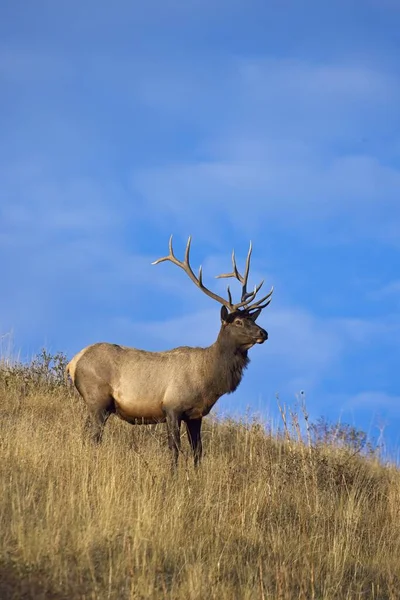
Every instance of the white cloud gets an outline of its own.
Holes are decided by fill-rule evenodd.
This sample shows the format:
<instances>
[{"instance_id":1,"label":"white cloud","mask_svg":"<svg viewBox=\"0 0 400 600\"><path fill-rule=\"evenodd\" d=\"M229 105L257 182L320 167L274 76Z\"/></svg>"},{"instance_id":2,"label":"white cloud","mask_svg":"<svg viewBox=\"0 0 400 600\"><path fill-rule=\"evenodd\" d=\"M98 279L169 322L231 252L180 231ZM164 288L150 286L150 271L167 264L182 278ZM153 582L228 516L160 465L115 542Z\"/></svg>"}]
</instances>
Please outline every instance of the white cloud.
<instances>
[{"instance_id":1,"label":"white cloud","mask_svg":"<svg viewBox=\"0 0 400 600\"><path fill-rule=\"evenodd\" d=\"M332 160L328 167L323 167L316 161L306 161L301 158L296 162L270 160L260 155L253 157L249 155L244 162L228 163L214 162L144 170L134 173L133 185L147 201L151 212L157 211L158 215L173 214L180 227L187 226L192 222L195 214L205 230L211 219L218 223L228 220L243 230L264 229L264 220L273 221L277 226L294 229L300 236L315 234L317 239L321 237L320 232L312 228L323 226L324 234L332 219L342 218L340 222L334 222L332 237L336 241L349 241L360 237L375 238L384 243L398 244L400 237L400 207L398 203L400 192L400 172L382 165L372 157L352 156ZM250 216L245 210L246 204L252 207Z\"/></svg>"},{"instance_id":2,"label":"white cloud","mask_svg":"<svg viewBox=\"0 0 400 600\"><path fill-rule=\"evenodd\" d=\"M379 413L379 411L384 411L389 410L396 413L400 413L400 395L394 395L381 391L363 391L348 398L345 406L348 409L358 408L367 409L373 409Z\"/></svg>"},{"instance_id":3,"label":"white cloud","mask_svg":"<svg viewBox=\"0 0 400 600\"><path fill-rule=\"evenodd\" d=\"M149 95L149 101L158 112L178 115L184 123L188 118L195 122L199 108L204 136L199 142L199 152L205 159L171 163L165 166L133 169L132 187L144 199L161 224L167 214L172 216L181 228L194 224L202 236L218 237L218 230L226 223L242 233L263 229L265 221L285 230L289 229L318 243L350 243L356 239L365 238L396 246L400 238L400 171L380 156L377 142L384 134L389 141L385 146L390 153L393 131L388 114L395 114L400 98L400 86L389 74L359 65L325 65L289 60L268 59L264 60L239 60L234 68L208 73L204 85L199 86L194 73L181 70L174 74L163 73L165 84ZM138 84L139 92L160 85L158 74L150 71ZM182 99L190 96L190 108ZM219 78L218 86L211 83ZM178 92L185 87L185 94Z\"/></svg>"},{"instance_id":4,"label":"white cloud","mask_svg":"<svg viewBox=\"0 0 400 600\"><path fill-rule=\"evenodd\" d=\"M185 61L145 62L141 56L84 57L89 83L101 98L104 90L119 100L111 108L124 106L131 124L147 107L145 132L128 141L101 127L89 134L81 97L76 115L67 95L61 105L62 85L50 102L58 117L48 111L41 86L34 105L25 103L30 130L20 121L6 141L29 157L14 164L9 156L2 166L0 249L7 258L7 273L2 285L13 293L2 295L0 310L7 331L11 325L24 335L52 335L52 327L62 330L63 346L104 339L156 350L183 344L206 345L215 341L219 326L219 307L201 295L180 270L170 265L149 266L151 261L166 253L169 232L177 232L177 255L182 256L186 236L192 232L196 241L208 241L205 253L197 242L193 248L193 267L204 263L205 280L222 294L225 283L211 280L214 274L231 268L226 250L233 237L241 241L256 237L254 281L266 270L263 253L269 249L264 232L305 237L313 243L356 243L360 238L397 245L400 239L400 173L390 160L393 111L398 111L400 86L387 75L361 66L325 65L287 60L215 60L210 69L194 62L187 68ZM241 390L250 396L266 389L292 393L299 389L316 390L345 358L372 344L392 344L399 331L399 318L391 314L375 320L323 318L285 297L282 291L260 320L271 336L267 344L252 351L252 365ZM53 84L53 79L72 81L76 65L33 54L19 54L8 63L0 56L0 69L7 80ZM174 160L173 149L153 155L145 134L157 122L168 124L185 146L191 141L188 161ZM122 178L132 149L140 157L132 171L133 193L124 189ZM162 231L151 257L140 236L146 228L149 236ZM112 171L101 167L115 159L115 148L121 141L124 166ZM379 139L389 138L388 151L380 152ZM248 246L235 248L243 259ZM396 293L397 282L382 294ZM266 288L278 278L267 276ZM95 178L87 176L94 164ZM123 237L129 228L129 244Z\"/></svg>"},{"instance_id":5,"label":"white cloud","mask_svg":"<svg viewBox=\"0 0 400 600\"><path fill-rule=\"evenodd\" d=\"M385 338L389 339L394 337L400 329L400 316L395 314L385 314L383 317L371 319L351 318L339 318L334 320L334 325L347 342L355 344L374 344L378 338L381 342Z\"/></svg>"},{"instance_id":6,"label":"white cloud","mask_svg":"<svg viewBox=\"0 0 400 600\"><path fill-rule=\"evenodd\" d=\"M159 350L164 350L183 345L196 346L207 346L212 344L216 340L220 324L219 315L219 309L217 305L211 310L205 310L180 316L173 318L156 321L140 322L125 320L120 323L115 319L113 326L120 327L121 324L125 331L129 333L131 339L135 338L140 341L143 347L148 347Z\"/></svg>"},{"instance_id":7,"label":"white cloud","mask_svg":"<svg viewBox=\"0 0 400 600\"><path fill-rule=\"evenodd\" d=\"M320 64L290 60L268 60L244 61L240 64L238 87L241 102L240 106L248 127L256 125L267 135L274 137L278 135L291 139L300 137L313 142L330 137L331 141L348 138L349 134L366 137L370 136L375 127L373 122L368 124L368 134L365 128L365 118L372 113L376 115L382 110L394 109L400 90L397 80L378 71L360 65Z\"/></svg>"},{"instance_id":8,"label":"white cloud","mask_svg":"<svg viewBox=\"0 0 400 600\"><path fill-rule=\"evenodd\" d=\"M244 71L251 74L253 80L259 80L265 72L271 73L272 81L281 82L280 89L284 84L284 93L295 90L299 93L304 91L307 95L319 93L329 94L333 92L346 96L353 93L357 95L381 89L385 78L375 71L363 66L318 64L319 63L307 63L303 61L285 60L265 60L252 63L245 63Z\"/></svg>"},{"instance_id":9,"label":"white cloud","mask_svg":"<svg viewBox=\"0 0 400 600\"><path fill-rule=\"evenodd\" d=\"M136 96L163 115L179 116L183 123L200 121L204 130L208 129L207 136L209 143L215 144L219 138L259 138L279 144L281 140L331 144L339 140L347 140L354 144L392 131L388 111L396 112L400 94L400 86L396 78L380 70L367 67L363 64L330 64L286 59L266 58L256 59L236 58L228 62L215 61L211 68L205 69L199 64L195 63L189 68L184 61L170 65L156 66L149 64L145 72L141 72L136 82Z\"/></svg>"},{"instance_id":10,"label":"white cloud","mask_svg":"<svg viewBox=\"0 0 400 600\"><path fill-rule=\"evenodd\" d=\"M120 227L129 214L129 206L127 194L118 183L102 177L92 178L69 173L53 172L54 168L50 156L45 160L32 160L6 163L1 166L0 173L2 184L1 222L2 228L10 230L17 234L22 231L24 236L37 237L38 233L57 234L69 232L92 236Z\"/></svg>"},{"instance_id":11,"label":"white cloud","mask_svg":"<svg viewBox=\"0 0 400 600\"><path fill-rule=\"evenodd\" d=\"M328 320L319 319L310 313L302 309L293 307L288 309L272 310L268 317L268 329L270 333L270 345L269 354L276 368L285 369L289 379L302 375L305 379L309 377L312 370L313 379L317 374L322 375L326 368L332 368L335 362L339 358L343 343L338 333L336 333Z\"/></svg>"},{"instance_id":12,"label":"white cloud","mask_svg":"<svg viewBox=\"0 0 400 600\"><path fill-rule=\"evenodd\" d=\"M393 298L399 300L400 300L400 280L394 280L384 285L380 288L369 292L369 297L374 300L389 299Z\"/></svg>"},{"instance_id":13,"label":"white cloud","mask_svg":"<svg viewBox=\"0 0 400 600\"><path fill-rule=\"evenodd\" d=\"M277 391L294 393L300 389L305 389L309 392L318 388L326 375L333 372L349 355L358 353L360 349L375 341L372 335L379 336L380 343L391 339L393 329L385 319L375 321L344 319L327 319L321 318L303 309L294 307L278 308L271 304L262 314L258 322L269 331L269 339L267 343L251 351L253 377L258 383L260 393L264 389L263 380L267 375L269 388L273 387ZM216 340L219 329L219 307L215 304L213 309L198 310L194 312L192 306L186 315L157 320L139 321L134 319L112 320L111 329L123 332L126 339L136 340L133 345L161 350L181 345L204 346L211 344Z\"/></svg>"}]
</instances>

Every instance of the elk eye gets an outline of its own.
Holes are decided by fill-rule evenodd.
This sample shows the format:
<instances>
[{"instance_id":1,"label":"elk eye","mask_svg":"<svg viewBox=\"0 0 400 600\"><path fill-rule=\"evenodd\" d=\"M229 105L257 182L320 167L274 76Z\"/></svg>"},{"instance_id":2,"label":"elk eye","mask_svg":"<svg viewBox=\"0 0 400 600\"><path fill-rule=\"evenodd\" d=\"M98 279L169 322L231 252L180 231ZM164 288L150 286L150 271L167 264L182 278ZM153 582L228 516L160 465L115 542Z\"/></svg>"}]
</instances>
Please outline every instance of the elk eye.
<instances>
[{"instance_id":1,"label":"elk eye","mask_svg":"<svg viewBox=\"0 0 400 600\"><path fill-rule=\"evenodd\" d=\"M235 322L235 324L239 326L243 326L243 321L239 319L236 319Z\"/></svg>"}]
</instances>

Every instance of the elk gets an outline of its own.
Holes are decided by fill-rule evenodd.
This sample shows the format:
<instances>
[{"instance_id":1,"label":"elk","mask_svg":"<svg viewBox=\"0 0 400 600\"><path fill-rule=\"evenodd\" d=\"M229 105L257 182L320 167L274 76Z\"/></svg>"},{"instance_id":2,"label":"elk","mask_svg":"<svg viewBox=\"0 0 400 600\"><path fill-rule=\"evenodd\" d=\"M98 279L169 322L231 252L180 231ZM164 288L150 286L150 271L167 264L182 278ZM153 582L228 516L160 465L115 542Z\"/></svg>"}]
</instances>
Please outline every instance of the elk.
<instances>
[{"instance_id":1,"label":"elk","mask_svg":"<svg viewBox=\"0 0 400 600\"><path fill-rule=\"evenodd\" d=\"M256 319L271 300L273 288L261 299L255 300L264 280L249 293L247 289L252 248L250 244L243 276L237 269L234 250L232 254L233 272L221 274L216 278L235 278L242 284L241 301L233 303L229 284L227 288L227 299L220 296L203 285L202 266L197 277L190 265L191 236L189 236L183 261L178 260L174 254L171 235L169 242L169 255L153 261L153 265L168 261L183 269L195 285L208 296L221 304L221 327L216 341L208 347L178 347L164 352L152 352L105 342L96 343L85 348L73 357L67 366L66 373L87 405L88 413L85 429L90 431L93 442L100 442L106 421L112 413L133 424L153 424L165 421L173 465L177 466L180 449L180 429L182 421L185 423L195 465L199 464L202 454L201 427L203 419L222 395L234 392L240 383L245 369L249 363L248 352L253 345L264 343L268 337L267 332L256 324Z\"/></svg>"}]
</instances>

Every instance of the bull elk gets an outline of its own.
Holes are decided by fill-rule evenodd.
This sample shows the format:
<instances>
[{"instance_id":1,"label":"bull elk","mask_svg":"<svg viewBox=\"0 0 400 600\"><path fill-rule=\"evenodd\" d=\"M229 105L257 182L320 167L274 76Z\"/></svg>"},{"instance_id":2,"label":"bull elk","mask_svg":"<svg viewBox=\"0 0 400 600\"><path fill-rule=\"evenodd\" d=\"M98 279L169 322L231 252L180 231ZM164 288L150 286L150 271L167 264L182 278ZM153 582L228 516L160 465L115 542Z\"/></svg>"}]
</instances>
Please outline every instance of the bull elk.
<instances>
[{"instance_id":1,"label":"bull elk","mask_svg":"<svg viewBox=\"0 0 400 600\"><path fill-rule=\"evenodd\" d=\"M216 278L235 278L242 284L241 300L235 305L228 285L226 299L207 289L203 283L201 266L197 277L191 268L189 259L191 240L189 236L183 261L178 260L174 254L171 235L168 255L155 261L153 265L168 261L183 269L192 281L207 295L221 304L221 327L216 341L208 347L180 347L161 352L151 352L109 343L96 343L85 348L73 357L67 367L67 373L88 407L86 426L95 442L100 442L105 424L110 414L115 413L124 420L134 424L166 422L169 448L172 452L173 463L176 467L180 448L180 425L184 420L195 463L199 464L202 454L201 430L202 420L222 395L236 391L249 362L248 351L253 345L264 343L268 337L267 332L255 323L263 308L270 304L273 287L265 297L255 300L263 281L251 291L247 291L252 245L249 249L243 276L238 272L234 251L232 255L233 272L220 275Z\"/></svg>"}]
</instances>

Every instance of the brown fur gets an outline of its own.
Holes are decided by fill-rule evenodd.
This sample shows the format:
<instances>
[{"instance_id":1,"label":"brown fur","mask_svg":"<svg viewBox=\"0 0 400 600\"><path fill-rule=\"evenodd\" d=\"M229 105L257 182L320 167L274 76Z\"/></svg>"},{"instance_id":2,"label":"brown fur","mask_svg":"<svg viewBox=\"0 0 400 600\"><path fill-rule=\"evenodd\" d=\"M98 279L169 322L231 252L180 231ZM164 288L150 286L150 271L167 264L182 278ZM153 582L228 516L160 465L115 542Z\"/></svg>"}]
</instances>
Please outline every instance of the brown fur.
<instances>
[{"instance_id":1,"label":"brown fur","mask_svg":"<svg viewBox=\"0 0 400 600\"><path fill-rule=\"evenodd\" d=\"M263 343L268 337L266 332L254 323L257 316L239 310L229 315L224 307L221 312L222 325L216 342L208 347L180 347L164 352L151 352L109 343L97 343L80 351L67 366L67 371L78 391L85 401L89 411L87 427L92 429L92 436L96 441L100 441L105 422L111 413L115 413L124 420L133 423L148 423L167 422L169 437L169 444L177 461L180 441L179 432L181 421L186 423L196 463L201 459L201 419L207 415L220 397L237 389L249 361L248 349L256 343Z\"/></svg>"}]
</instances>

